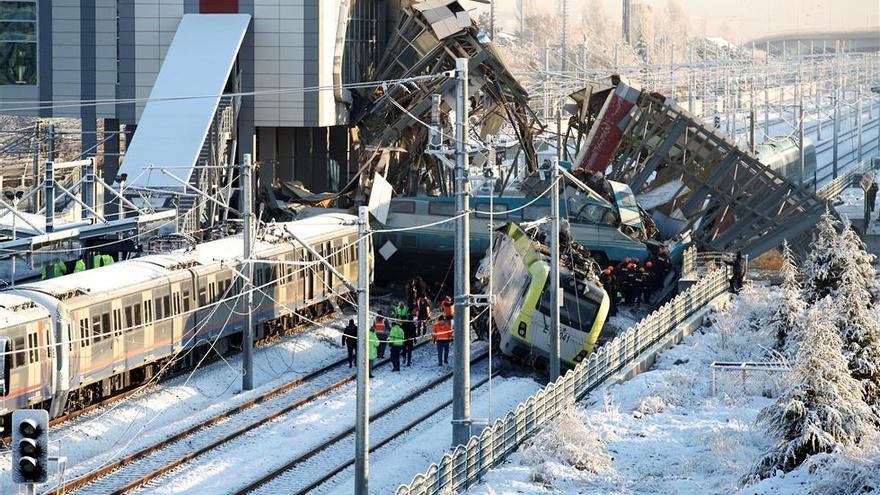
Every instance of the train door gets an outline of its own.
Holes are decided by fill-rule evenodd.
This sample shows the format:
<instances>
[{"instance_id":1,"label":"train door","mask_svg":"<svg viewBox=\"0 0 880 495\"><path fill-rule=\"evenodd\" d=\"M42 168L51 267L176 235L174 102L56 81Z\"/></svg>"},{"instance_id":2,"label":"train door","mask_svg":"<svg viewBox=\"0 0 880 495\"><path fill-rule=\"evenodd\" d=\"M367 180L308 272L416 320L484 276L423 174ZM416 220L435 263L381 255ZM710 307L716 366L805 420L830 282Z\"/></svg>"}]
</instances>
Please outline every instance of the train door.
<instances>
[{"instance_id":1,"label":"train door","mask_svg":"<svg viewBox=\"0 0 880 495\"><path fill-rule=\"evenodd\" d=\"M192 330L197 320L196 315L197 301L195 288L196 288L197 277L191 272L188 277L180 283L180 302L181 316L178 320L181 325L175 330L174 345L174 351L180 349L187 337L188 332Z\"/></svg>"},{"instance_id":2,"label":"train door","mask_svg":"<svg viewBox=\"0 0 880 495\"><path fill-rule=\"evenodd\" d=\"M154 315L153 334L153 344L151 347L151 355L167 355L169 351L173 336L173 327L171 309L171 300L170 287L167 283L153 290L152 297L153 302L152 307Z\"/></svg>"},{"instance_id":3,"label":"train door","mask_svg":"<svg viewBox=\"0 0 880 495\"><path fill-rule=\"evenodd\" d=\"M126 365L130 368L138 366L142 363L147 351L145 343L145 331L143 325L143 312L142 297L139 292L135 295L129 295L122 298L121 303L122 331L122 338L126 352Z\"/></svg>"},{"instance_id":4,"label":"train door","mask_svg":"<svg viewBox=\"0 0 880 495\"><path fill-rule=\"evenodd\" d=\"M114 358L111 317L112 305L108 302L92 305L89 309L89 314L91 330L90 362L88 368L90 374L95 380L105 378L112 372L115 365Z\"/></svg>"},{"instance_id":5,"label":"train door","mask_svg":"<svg viewBox=\"0 0 880 495\"><path fill-rule=\"evenodd\" d=\"M8 372L9 380L8 388L10 392L11 400L9 406L13 408L21 408L27 405L29 395L27 391L32 377L38 377L38 367L29 362L29 354L28 343L31 338L25 326L11 328L8 334L11 341L9 347L11 352Z\"/></svg>"},{"instance_id":6,"label":"train door","mask_svg":"<svg viewBox=\"0 0 880 495\"><path fill-rule=\"evenodd\" d=\"M124 371L127 366L127 362L128 358L126 353L127 348L123 331L124 327L124 323L122 315L122 303L118 298L112 302L110 309L110 326L107 338L110 342L110 347L112 355L113 369L114 374ZM131 356L141 354L138 352L131 352Z\"/></svg>"}]
</instances>

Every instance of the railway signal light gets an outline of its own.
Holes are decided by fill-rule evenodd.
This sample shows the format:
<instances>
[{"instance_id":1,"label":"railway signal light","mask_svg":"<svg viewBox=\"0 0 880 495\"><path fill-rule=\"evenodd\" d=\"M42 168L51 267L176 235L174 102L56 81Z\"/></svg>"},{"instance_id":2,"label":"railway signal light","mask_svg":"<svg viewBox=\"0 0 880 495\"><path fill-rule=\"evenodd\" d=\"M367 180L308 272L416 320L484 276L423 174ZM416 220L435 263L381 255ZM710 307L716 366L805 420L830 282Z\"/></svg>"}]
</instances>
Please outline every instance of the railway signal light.
<instances>
[{"instance_id":1,"label":"railway signal light","mask_svg":"<svg viewBox=\"0 0 880 495\"><path fill-rule=\"evenodd\" d=\"M48 412L44 410L17 410L13 412L12 423L13 427L12 436L12 446L13 450L12 469L13 483L22 484L45 483L48 477Z\"/></svg>"}]
</instances>

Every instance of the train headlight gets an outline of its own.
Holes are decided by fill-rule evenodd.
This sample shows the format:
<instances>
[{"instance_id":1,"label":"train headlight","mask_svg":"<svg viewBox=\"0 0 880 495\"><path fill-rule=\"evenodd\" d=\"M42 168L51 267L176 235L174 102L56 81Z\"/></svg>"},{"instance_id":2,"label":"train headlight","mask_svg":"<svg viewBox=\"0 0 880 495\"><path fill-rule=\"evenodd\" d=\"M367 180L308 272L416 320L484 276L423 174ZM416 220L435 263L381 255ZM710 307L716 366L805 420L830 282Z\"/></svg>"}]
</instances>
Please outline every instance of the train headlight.
<instances>
[{"instance_id":1,"label":"train headlight","mask_svg":"<svg viewBox=\"0 0 880 495\"><path fill-rule=\"evenodd\" d=\"M581 350L575 357L574 359L576 362L580 362L587 356L587 352L585 350Z\"/></svg>"},{"instance_id":2,"label":"train headlight","mask_svg":"<svg viewBox=\"0 0 880 495\"><path fill-rule=\"evenodd\" d=\"M527 324L524 322L520 322L518 328L517 332L519 336L525 338L525 337L527 333Z\"/></svg>"}]
</instances>

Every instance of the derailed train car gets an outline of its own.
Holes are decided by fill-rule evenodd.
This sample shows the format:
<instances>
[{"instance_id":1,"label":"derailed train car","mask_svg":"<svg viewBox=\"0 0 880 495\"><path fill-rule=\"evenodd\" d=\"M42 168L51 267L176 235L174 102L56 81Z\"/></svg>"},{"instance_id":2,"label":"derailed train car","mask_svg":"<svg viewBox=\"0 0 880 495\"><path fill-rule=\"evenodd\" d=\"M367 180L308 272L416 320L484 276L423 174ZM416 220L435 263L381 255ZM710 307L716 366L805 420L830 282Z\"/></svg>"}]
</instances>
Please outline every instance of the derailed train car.
<instances>
[{"instance_id":1,"label":"derailed train car","mask_svg":"<svg viewBox=\"0 0 880 495\"><path fill-rule=\"evenodd\" d=\"M544 244L535 239L536 228L527 225L528 232L513 222L497 229L493 250L486 255L476 276L485 285L489 275L489 257L493 258L493 271L495 302L492 320L500 338L500 349L506 355L516 360L541 367L547 365L549 358L551 295L548 285L550 280L550 260ZM609 312L610 300L606 292L590 274L592 261L584 257L576 246L562 253L560 267L560 284L562 288L562 305L560 309L560 356L563 367L574 367L593 351Z\"/></svg>"},{"instance_id":2,"label":"derailed train car","mask_svg":"<svg viewBox=\"0 0 880 495\"><path fill-rule=\"evenodd\" d=\"M190 368L212 348L221 354L240 347L245 320L242 295L242 244L240 235L198 245L193 250L147 256L87 271L24 285L0 293L0 361L3 374L0 395L0 419L7 422L12 411L21 408L47 408L53 418L104 399L126 389L145 383L160 372ZM342 214L326 214L299 221L274 225L255 246L253 255L255 293L253 309L257 340L287 329L303 316L310 319L329 310L330 303L349 289L288 233L292 232L349 280L357 282L356 217Z\"/></svg>"}]
</instances>

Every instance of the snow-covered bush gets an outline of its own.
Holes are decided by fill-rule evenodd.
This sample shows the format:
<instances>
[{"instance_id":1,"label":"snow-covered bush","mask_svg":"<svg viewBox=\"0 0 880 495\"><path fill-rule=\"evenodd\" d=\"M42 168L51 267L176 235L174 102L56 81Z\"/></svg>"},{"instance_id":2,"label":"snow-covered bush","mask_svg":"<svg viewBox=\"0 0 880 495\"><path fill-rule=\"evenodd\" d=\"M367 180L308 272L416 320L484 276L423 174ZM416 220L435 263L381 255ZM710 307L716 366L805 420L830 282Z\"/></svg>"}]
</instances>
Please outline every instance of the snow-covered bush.
<instances>
[{"instance_id":1,"label":"snow-covered bush","mask_svg":"<svg viewBox=\"0 0 880 495\"><path fill-rule=\"evenodd\" d=\"M872 494L880 493L880 452L875 452L868 454L862 454L858 452L848 452L844 455L836 456L828 456L823 466L813 468L817 475L817 480L810 488L808 495L839 495Z\"/></svg>"},{"instance_id":2,"label":"snow-covered bush","mask_svg":"<svg viewBox=\"0 0 880 495\"><path fill-rule=\"evenodd\" d=\"M864 433L874 431L870 422L871 412L862 397L862 388L849 372L846 359L842 353L842 342L836 330L832 300L825 297L808 310L800 322L799 334L803 338L799 345L792 373L792 386L773 403L759 413L758 419L778 441L755 465L746 480L751 481L772 476L778 469L787 472L797 467L813 454L832 452L841 447L855 445Z\"/></svg>"},{"instance_id":3,"label":"snow-covered bush","mask_svg":"<svg viewBox=\"0 0 880 495\"><path fill-rule=\"evenodd\" d=\"M782 265L779 272L782 279L781 287L782 295L766 322L769 330L775 333L777 341L777 349L790 356L796 351L789 343L789 336L797 326L797 321L806 306L801 297L801 287L796 278L798 273L791 250L787 241L784 241L782 252Z\"/></svg>"},{"instance_id":4,"label":"snow-covered bush","mask_svg":"<svg viewBox=\"0 0 880 495\"><path fill-rule=\"evenodd\" d=\"M589 419L583 409L572 406L567 407L550 426L525 442L521 450L522 464L532 467L531 480L552 488L557 476L569 479L574 477L587 479L593 476L609 472L612 465L612 460L599 436L589 425Z\"/></svg>"}]
</instances>

